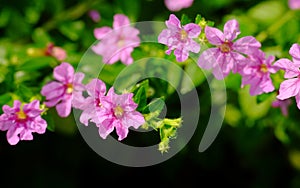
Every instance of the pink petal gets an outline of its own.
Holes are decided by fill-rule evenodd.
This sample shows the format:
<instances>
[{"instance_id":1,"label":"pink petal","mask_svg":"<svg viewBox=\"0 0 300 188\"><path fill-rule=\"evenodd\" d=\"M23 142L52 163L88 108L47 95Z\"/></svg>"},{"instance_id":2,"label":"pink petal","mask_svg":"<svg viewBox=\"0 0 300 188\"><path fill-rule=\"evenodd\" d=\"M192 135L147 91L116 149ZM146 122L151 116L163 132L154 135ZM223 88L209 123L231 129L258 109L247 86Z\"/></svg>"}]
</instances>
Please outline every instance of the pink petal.
<instances>
[{"instance_id":1,"label":"pink petal","mask_svg":"<svg viewBox=\"0 0 300 188\"><path fill-rule=\"evenodd\" d=\"M178 11L184 8L187 8L191 6L192 5L194 0L165 0L164 2L167 8L171 11Z\"/></svg>"},{"instance_id":2,"label":"pink petal","mask_svg":"<svg viewBox=\"0 0 300 188\"><path fill-rule=\"evenodd\" d=\"M189 43L185 48L186 51L190 51L195 53L199 53L200 49L200 45L192 39L190 39Z\"/></svg>"},{"instance_id":3,"label":"pink petal","mask_svg":"<svg viewBox=\"0 0 300 188\"><path fill-rule=\"evenodd\" d=\"M92 79L86 86L86 89L89 95L93 97L94 98L98 98L100 96L104 96L106 92L106 87L105 83L101 80L94 78L96 79Z\"/></svg>"},{"instance_id":4,"label":"pink petal","mask_svg":"<svg viewBox=\"0 0 300 188\"><path fill-rule=\"evenodd\" d=\"M127 127L131 127L131 126L135 128L136 129L137 129L146 122L145 121L145 120L142 114L136 111L131 112L127 113L126 113L122 119L122 124L126 126Z\"/></svg>"},{"instance_id":5,"label":"pink petal","mask_svg":"<svg viewBox=\"0 0 300 188\"><path fill-rule=\"evenodd\" d=\"M98 132L101 138L102 137L103 139L107 139L105 138L114 130L114 126L112 121L110 120L106 121L105 120L102 124L98 125Z\"/></svg>"},{"instance_id":6,"label":"pink petal","mask_svg":"<svg viewBox=\"0 0 300 188\"><path fill-rule=\"evenodd\" d=\"M58 66L54 68L54 70L53 74L55 79L65 84L70 83L72 83L74 74L74 68L68 63L64 62L62 63Z\"/></svg>"},{"instance_id":7,"label":"pink petal","mask_svg":"<svg viewBox=\"0 0 300 188\"><path fill-rule=\"evenodd\" d=\"M60 103L56 105L56 109L58 113L59 116L61 117L65 117L69 116L71 112L71 109L72 105L71 107L72 102L71 98L64 100L60 102Z\"/></svg>"},{"instance_id":8,"label":"pink petal","mask_svg":"<svg viewBox=\"0 0 300 188\"><path fill-rule=\"evenodd\" d=\"M277 97L278 99L283 100L289 98L298 94L299 94L300 88L300 83L298 78L294 78L292 79L286 80L281 83L279 91L279 95Z\"/></svg>"},{"instance_id":9,"label":"pink petal","mask_svg":"<svg viewBox=\"0 0 300 188\"><path fill-rule=\"evenodd\" d=\"M128 127L127 127L122 124L120 123L122 122L116 121L114 123L114 127L116 128L116 132L118 136L118 140L120 141L127 137L128 133L129 132Z\"/></svg>"},{"instance_id":10,"label":"pink petal","mask_svg":"<svg viewBox=\"0 0 300 188\"><path fill-rule=\"evenodd\" d=\"M82 84L82 80L83 80L85 76L84 73L78 72L74 74L74 78L72 82L73 84L74 89L78 91L84 91L85 89L84 85Z\"/></svg>"},{"instance_id":11,"label":"pink petal","mask_svg":"<svg viewBox=\"0 0 300 188\"><path fill-rule=\"evenodd\" d=\"M187 60L189 55L189 54L186 50L182 49L175 49L174 54L176 56L176 60L179 62L183 62Z\"/></svg>"},{"instance_id":12,"label":"pink petal","mask_svg":"<svg viewBox=\"0 0 300 188\"><path fill-rule=\"evenodd\" d=\"M207 27L206 25L205 30L206 37L211 44L216 45L221 45L225 40L223 33L219 30L219 29L208 26Z\"/></svg>"},{"instance_id":13,"label":"pink petal","mask_svg":"<svg viewBox=\"0 0 300 188\"><path fill-rule=\"evenodd\" d=\"M219 49L217 48L210 48L206 50L205 50L200 56L198 60L198 66L203 69L208 70L212 69L216 63L216 57L218 53L220 53Z\"/></svg>"},{"instance_id":14,"label":"pink petal","mask_svg":"<svg viewBox=\"0 0 300 188\"><path fill-rule=\"evenodd\" d=\"M253 54L253 53L257 52L257 51L261 46L260 42L257 41L254 37L250 36L246 36L239 39L233 44L233 48L235 51L249 55Z\"/></svg>"},{"instance_id":15,"label":"pink petal","mask_svg":"<svg viewBox=\"0 0 300 188\"><path fill-rule=\"evenodd\" d=\"M120 53L120 58L121 62L125 64L125 65L129 65L133 63L133 58L131 56L132 51L133 53L133 48L130 47L128 48L123 49Z\"/></svg>"},{"instance_id":16,"label":"pink petal","mask_svg":"<svg viewBox=\"0 0 300 188\"><path fill-rule=\"evenodd\" d=\"M18 135L19 135L21 131L23 131L24 128L22 127L18 127L16 124L15 127L11 127L7 132L6 136L9 144L12 145L16 145L19 141L20 139Z\"/></svg>"},{"instance_id":17,"label":"pink petal","mask_svg":"<svg viewBox=\"0 0 300 188\"><path fill-rule=\"evenodd\" d=\"M191 24L188 24L183 27L184 29L187 33L189 38L194 38L198 37L201 32L201 29L199 25L193 23L189 23Z\"/></svg>"},{"instance_id":18,"label":"pink petal","mask_svg":"<svg viewBox=\"0 0 300 188\"><path fill-rule=\"evenodd\" d=\"M42 111L40 108L40 102L37 100L32 101L31 103L27 104L24 105L23 109L26 114L30 117L36 117L40 115Z\"/></svg>"},{"instance_id":19,"label":"pink petal","mask_svg":"<svg viewBox=\"0 0 300 188\"><path fill-rule=\"evenodd\" d=\"M33 136L31 131L24 129L20 134L20 140L33 140Z\"/></svg>"},{"instance_id":20,"label":"pink petal","mask_svg":"<svg viewBox=\"0 0 300 188\"><path fill-rule=\"evenodd\" d=\"M170 19L165 22L166 26L170 29L176 29L174 30L179 29L181 28L181 24L179 19L173 14L170 14L169 18Z\"/></svg>"},{"instance_id":21,"label":"pink petal","mask_svg":"<svg viewBox=\"0 0 300 188\"><path fill-rule=\"evenodd\" d=\"M289 0L288 4L290 9L300 9L300 1L298 0Z\"/></svg>"},{"instance_id":22,"label":"pink petal","mask_svg":"<svg viewBox=\"0 0 300 188\"><path fill-rule=\"evenodd\" d=\"M105 38L105 37L107 34L108 33L112 31L113 30L109 27L105 27L107 26L99 28L94 29L94 35L96 39L100 40L104 38Z\"/></svg>"},{"instance_id":23,"label":"pink petal","mask_svg":"<svg viewBox=\"0 0 300 188\"><path fill-rule=\"evenodd\" d=\"M10 114L20 111L21 103L19 100L14 100L14 103L12 109L10 106L6 105L5 104L2 108L4 113L6 114Z\"/></svg>"},{"instance_id":24,"label":"pink petal","mask_svg":"<svg viewBox=\"0 0 300 188\"><path fill-rule=\"evenodd\" d=\"M300 93L298 93L295 97L298 109L300 109Z\"/></svg>"},{"instance_id":25,"label":"pink petal","mask_svg":"<svg viewBox=\"0 0 300 188\"><path fill-rule=\"evenodd\" d=\"M300 45L298 44L293 44L289 51L290 54L293 58L293 62L297 64L300 64Z\"/></svg>"},{"instance_id":26,"label":"pink petal","mask_svg":"<svg viewBox=\"0 0 300 188\"><path fill-rule=\"evenodd\" d=\"M130 24L130 22L127 16L126 16L122 14L118 14L114 15L114 17L113 28L116 29L120 27L125 26Z\"/></svg>"},{"instance_id":27,"label":"pink petal","mask_svg":"<svg viewBox=\"0 0 300 188\"><path fill-rule=\"evenodd\" d=\"M35 129L34 129L36 133L43 134L46 132L47 124L47 122L39 116L39 118L38 116L35 120Z\"/></svg>"},{"instance_id":28,"label":"pink petal","mask_svg":"<svg viewBox=\"0 0 300 188\"><path fill-rule=\"evenodd\" d=\"M227 41L231 41L233 40L240 34L239 23L238 24L237 20L230 20L226 22L224 26L224 35L225 39L229 40Z\"/></svg>"},{"instance_id":29,"label":"pink petal","mask_svg":"<svg viewBox=\"0 0 300 188\"><path fill-rule=\"evenodd\" d=\"M46 97L47 100L50 100L61 97L65 92L65 87L61 83L54 81L53 81L49 83L44 86L43 87L41 91L41 94Z\"/></svg>"},{"instance_id":30,"label":"pink petal","mask_svg":"<svg viewBox=\"0 0 300 188\"><path fill-rule=\"evenodd\" d=\"M274 63L274 67L279 67L277 68L285 70L285 74L284 77L287 78L292 78L298 76L300 73L298 66L297 66L292 62L288 59L284 58L279 60Z\"/></svg>"}]
</instances>

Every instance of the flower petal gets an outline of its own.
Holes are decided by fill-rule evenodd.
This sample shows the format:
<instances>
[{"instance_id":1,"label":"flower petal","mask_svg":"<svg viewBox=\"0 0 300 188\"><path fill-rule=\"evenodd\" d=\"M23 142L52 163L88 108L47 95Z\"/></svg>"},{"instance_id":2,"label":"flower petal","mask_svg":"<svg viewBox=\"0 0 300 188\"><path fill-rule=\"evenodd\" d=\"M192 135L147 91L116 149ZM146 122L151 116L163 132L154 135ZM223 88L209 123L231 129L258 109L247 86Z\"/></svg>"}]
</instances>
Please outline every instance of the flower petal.
<instances>
[{"instance_id":1,"label":"flower petal","mask_svg":"<svg viewBox=\"0 0 300 188\"><path fill-rule=\"evenodd\" d=\"M102 124L96 126L98 126L98 132L101 138L102 137L103 139L107 139L105 138L114 130L113 119L107 119L107 120L102 122Z\"/></svg>"},{"instance_id":2,"label":"flower petal","mask_svg":"<svg viewBox=\"0 0 300 188\"><path fill-rule=\"evenodd\" d=\"M181 28L181 24L179 19L173 14L170 14L169 18L170 19L165 22L165 23L168 28L172 30L180 29Z\"/></svg>"},{"instance_id":3,"label":"flower petal","mask_svg":"<svg viewBox=\"0 0 300 188\"><path fill-rule=\"evenodd\" d=\"M20 139L18 135L19 135L21 131L23 131L24 128L22 127L18 127L18 125L14 126L13 126L8 130L6 135L8 143L11 145L16 145L19 141Z\"/></svg>"},{"instance_id":4,"label":"flower petal","mask_svg":"<svg viewBox=\"0 0 300 188\"><path fill-rule=\"evenodd\" d=\"M107 26L99 28L94 29L94 35L96 39L100 40L104 38L105 38L105 37L108 33L112 31L113 30L109 27L105 27Z\"/></svg>"},{"instance_id":5,"label":"flower petal","mask_svg":"<svg viewBox=\"0 0 300 188\"><path fill-rule=\"evenodd\" d=\"M66 117L70 115L72 106L71 107L72 101L70 97L69 99L65 99L60 102L60 103L56 105L56 108L57 112L60 117Z\"/></svg>"},{"instance_id":6,"label":"flower petal","mask_svg":"<svg viewBox=\"0 0 300 188\"><path fill-rule=\"evenodd\" d=\"M201 32L201 27L198 25L193 23L189 23L191 24L188 24L183 27L184 29L187 33L189 38L194 38L198 37Z\"/></svg>"},{"instance_id":7,"label":"flower petal","mask_svg":"<svg viewBox=\"0 0 300 188\"><path fill-rule=\"evenodd\" d=\"M278 99L283 100L289 98L298 94L299 94L300 88L300 82L298 78L294 78L292 79L286 80L281 83L279 91L279 95L277 97Z\"/></svg>"},{"instance_id":8,"label":"flower petal","mask_svg":"<svg viewBox=\"0 0 300 188\"><path fill-rule=\"evenodd\" d=\"M293 58L293 62L300 65L300 45L298 44L293 44L289 51L290 54ZM300 6L300 3L299 4Z\"/></svg>"},{"instance_id":9,"label":"flower petal","mask_svg":"<svg viewBox=\"0 0 300 188\"><path fill-rule=\"evenodd\" d=\"M129 132L128 127L127 127L120 123L122 122L118 121L115 121L114 124L115 129L116 127L116 132L118 136L118 140L120 141L127 137L128 133Z\"/></svg>"},{"instance_id":10,"label":"flower petal","mask_svg":"<svg viewBox=\"0 0 300 188\"><path fill-rule=\"evenodd\" d=\"M279 60L274 63L274 67L279 67L277 68L285 70L285 73L284 77L287 78L292 78L298 76L300 72L299 71L299 67L297 66L292 62L288 59L284 58Z\"/></svg>"},{"instance_id":11,"label":"flower petal","mask_svg":"<svg viewBox=\"0 0 300 188\"><path fill-rule=\"evenodd\" d=\"M122 124L126 126L127 127L131 127L131 126L135 128L136 129L140 128L139 127L145 123L145 120L142 114L136 111L134 111L132 112L126 113L123 118L122 120Z\"/></svg>"},{"instance_id":12,"label":"flower petal","mask_svg":"<svg viewBox=\"0 0 300 188\"><path fill-rule=\"evenodd\" d=\"M216 63L216 57L220 52L221 51L217 48L210 48L206 50L200 55L200 56L198 60L198 65L201 69L202 68L206 70L210 70Z\"/></svg>"},{"instance_id":13,"label":"flower petal","mask_svg":"<svg viewBox=\"0 0 300 188\"><path fill-rule=\"evenodd\" d=\"M229 40L227 41L231 41L233 40L240 34L239 23L234 19L235 20L230 20L225 23L224 28L224 35L225 39Z\"/></svg>"},{"instance_id":14,"label":"flower petal","mask_svg":"<svg viewBox=\"0 0 300 188\"><path fill-rule=\"evenodd\" d=\"M126 16L122 14L118 14L114 15L114 17L113 28L116 29L120 27L125 26L130 24L130 22L127 16Z\"/></svg>"},{"instance_id":15,"label":"flower petal","mask_svg":"<svg viewBox=\"0 0 300 188\"><path fill-rule=\"evenodd\" d=\"M212 44L215 45L221 45L225 40L224 35L219 29L208 26L205 27L205 32L207 40Z\"/></svg>"},{"instance_id":16,"label":"flower petal","mask_svg":"<svg viewBox=\"0 0 300 188\"><path fill-rule=\"evenodd\" d=\"M54 70L53 74L55 79L65 84L70 83L72 83L74 74L74 68L68 63L64 62L62 63L58 66L54 68Z\"/></svg>"},{"instance_id":17,"label":"flower petal","mask_svg":"<svg viewBox=\"0 0 300 188\"><path fill-rule=\"evenodd\" d=\"M246 36L239 39L233 44L233 48L235 51L249 55L256 53L257 51L261 46L260 42L257 41L254 37L250 36Z\"/></svg>"}]
</instances>

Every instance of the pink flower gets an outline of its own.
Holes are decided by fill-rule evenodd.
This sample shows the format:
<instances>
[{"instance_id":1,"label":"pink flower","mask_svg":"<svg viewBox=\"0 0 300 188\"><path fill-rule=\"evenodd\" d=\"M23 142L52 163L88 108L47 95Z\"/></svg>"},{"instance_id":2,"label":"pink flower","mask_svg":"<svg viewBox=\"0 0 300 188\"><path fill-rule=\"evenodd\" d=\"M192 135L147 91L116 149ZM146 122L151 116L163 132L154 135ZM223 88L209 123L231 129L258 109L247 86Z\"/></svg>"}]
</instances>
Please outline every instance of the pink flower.
<instances>
[{"instance_id":1,"label":"pink flower","mask_svg":"<svg viewBox=\"0 0 300 188\"><path fill-rule=\"evenodd\" d=\"M273 85L272 81L270 77L270 74L276 73L279 69L271 64L274 62L275 58L274 56L270 56L267 58L265 58L265 54L263 51L259 50L259 51L248 58L249 60L242 71L240 72L243 77L242 78L242 87L247 84L250 84L250 93L252 96L255 95L259 95L263 93L266 93L271 92L275 89Z\"/></svg>"},{"instance_id":2,"label":"pink flower","mask_svg":"<svg viewBox=\"0 0 300 188\"><path fill-rule=\"evenodd\" d=\"M194 0L165 0L164 2L167 8L171 11L178 11L184 8L187 8L191 6L192 5Z\"/></svg>"},{"instance_id":3,"label":"pink flower","mask_svg":"<svg viewBox=\"0 0 300 188\"><path fill-rule=\"evenodd\" d=\"M99 134L104 140L116 127L116 132L118 136L118 140L120 141L127 137L129 127L133 127L136 129L146 122L145 121L143 115L136 110L138 105L132 100L133 94L129 93L118 95L114 92L114 88L111 88L108 92L106 97L102 99L102 104L105 109L98 115L98 119L96 123L99 127Z\"/></svg>"},{"instance_id":4,"label":"pink flower","mask_svg":"<svg viewBox=\"0 0 300 188\"><path fill-rule=\"evenodd\" d=\"M130 26L130 22L128 18L124 15L120 14L116 14L114 17L113 28L107 27L95 28L94 33L95 37L101 41L96 45L91 48L95 53L103 57L103 62L107 64L112 64L120 60L126 65L133 63L133 59L130 54L133 52L134 48L139 46L140 40L138 36L139 30Z\"/></svg>"},{"instance_id":5,"label":"pink flower","mask_svg":"<svg viewBox=\"0 0 300 188\"><path fill-rule=\"evenodd\" d=\"M285 58L278 60L274 65L286 71L285 72L284 78L288 78L280 84L279 94L277 97L278 99L283 100L287 99L291 97L295 96L297 104L297 106L300 110L300 69L299 71L300 64L294 63L288 59ZM294 44L291 48L290 51L291 56L292 54L291 52L294 52L294 49L299 49L300 46L298 44Z\"/></svg>"},{"instance_id":6,"label":"pink flower","mask_svg":"<svg viewBox=\"0 0 300 188\"><path fill-rule=\"evenodd\" d=\"M175 49L174 53L178 62L181 62L186 61L189 55L189 51L196 53L200 52L200 45L192 39L198 37L201 32L201 28L197 24L191 23L184 26L181 26L180 20L174 15L172 13L169 18L170 19L165 22L168 29L163 30L158 37L158 42L167 45L169 49L166 52L166 54L170 55L171 51Z\"/></svg>"},{"instance_id":7,"label":"pink flower","mask_svg":"<svg viewBox=\"0 0 300 188\"><path fill-rule=\"evenodd\" d=\"M93 79L86 85L86 89L89 96L85 99L81 108L83 111L80 117L80 122L87 126L88 126L89 120L91 120L93 122L97 122L98 117L97 114L98 114L104 109L102 105L102 99L105 95L106 91L106 86L101 80L97 79Z\"/></svg>"},{"instance_id":8,"label":"pink flower","mask_svg":"<svg viewBox=\"0 0 300 188\"><path fill-rule=\"evenodd\" d=\"M40 108L40 102L37 100L35 100L30 103L23 106L20 101L16 100L15 99L13 107L7 106L9 105L4 105L2 109L4 113L0 117L0 130L7 131L7 139L10 145L15 145L21 140L33 140L33 136L32 133L36 133L41 134L45 133L47 125L46 121L43 119L41 117L42 110Z\"/></svg>"},{"instance_id":9,"label":"pink flower","mask_svg":"<svg viewBox=\"0 0 300 188\"><path fill-rule=\"evenodd\" d=\"M290 9L300 9L300 0L289 0L288 3Z\"/></svg>"},{"instance_id":10,"label":"pink flower","mask_svg":"<svg viewBox=\"0 0 300 188\"><path fill-rule=\"evenodd\" d=\"M272 102L272 106L273 108L277 108L280 107L281 109L282 114L287 117L288 115L288 108L291 104L293 102L289 99L282 100L276 99L276 100Z\"/></svg>"},{"instance_id":11,"label":"pink flower","mask_svg":"<svg viewBox=\"0 0 300 188\"><path fill-rule=\"evenodd\" d=\"M250 55L256 52L262 46L254 37L250 36L243 37L234 42L234 41L240 33L238 21L234 20L230 20L225 23L224 28L224 34L219 29L208 26L205 27L205 31L206 37L210 43L216 46L216 48L210 48L204 51L199 57L198 64L201 68L206 69L213 69L214 76L218 79L222 79L228 75L232 69L235 74L243 66L246 60L245 55Z\"/></svg>"},{"instance_id":12,"label":"pink flower","mask_svg":"<svg viewBox=\"0 0 300 188\"><path fill-rule=\"evenodd\" d=\"M55 46L54 45L53 43L49 43L47 46L45 53L48 56L52 56L58 60L59 61L63 61L66 57L67 56L66 52L63 48Z\"/></svg>"},{"instance_id":13,"label":"pink flower","mask_svg":"<svg viewBox=\"0 0 300 188\"><path fill-rule=\"evenodd\" d=\"M95 22L96 22L96 23L100 21L101 17L98 11L96 10L90 10L88 13L89 17Z\"/></svg>"},{"instance_id":14,"label":"pink flower","mask_svg":"<svg viewBox=\"0 0 300 188\"><path fill-rule=\"evenodd\" d=\"M84 87L81 83L84 77L83 73L74 73L74 68L69 64L65 62L54 68L54 78L58 81L52 81L44 86L41 91L41 94L46 97L46 103L45 101L46 106L51 107L55 106L59 116L63 117L67 117L71 112L72 103L72 99L74 99L73 103L73 107L77 107L77 104L81 103L77 101L83 100L80 98L81 94L84 89Z\"/></svg>"}]
</instances>

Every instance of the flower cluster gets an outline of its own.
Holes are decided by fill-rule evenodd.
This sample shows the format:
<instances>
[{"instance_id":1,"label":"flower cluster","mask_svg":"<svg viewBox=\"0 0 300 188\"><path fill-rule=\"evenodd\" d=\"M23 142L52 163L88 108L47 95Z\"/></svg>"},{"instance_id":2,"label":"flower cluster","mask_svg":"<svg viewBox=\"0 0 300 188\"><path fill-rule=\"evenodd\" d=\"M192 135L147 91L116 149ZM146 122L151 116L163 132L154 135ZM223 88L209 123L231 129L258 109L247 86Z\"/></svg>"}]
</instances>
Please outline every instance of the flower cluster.
<instances>
[{"instance_id":1,"label":"flower cluster","mask_svg":"<svg viewBox=\"0 0 300 188\"><path fill-rule=\"evenodd\" d=\"M252 36L247 36L237 39L240 33L239 24L235 19L229 20L224 24L223 32L217 28L201 23L197 24L202 26L200 27L193 23L182 26L179 20L175 15L171 14L169 20L165 22L168 29L163 30L158 37L159 43L165 44L169 49L165 53L169 55L173 49L178 62L182 62L188 59L189 51L196 53L200 52L200 45L192 38L196 38L200 35L201 31L205 33L205 37L209 46L215 46L204 50L199 56L198 65L201 69L211 70L216 79L222 80L230 74L230 72L242 75L242 82L241 86L250 85L250 94L253 96L272 92L276 89L270 76L280 70L284 70L286 80L281 83L277 100L273 102L273 107L281 107L283 115L288 116L287 107L292 103L288 98L295 96L298 108L300 109L300 70L300 45L294 44L289 51L294 61L287 59L281 59L275 62L275 56L267 56L261 49L261 43ZM291 8L297 9L297 2L291 0L290 3Z\"/></svg>"}]
</instances>

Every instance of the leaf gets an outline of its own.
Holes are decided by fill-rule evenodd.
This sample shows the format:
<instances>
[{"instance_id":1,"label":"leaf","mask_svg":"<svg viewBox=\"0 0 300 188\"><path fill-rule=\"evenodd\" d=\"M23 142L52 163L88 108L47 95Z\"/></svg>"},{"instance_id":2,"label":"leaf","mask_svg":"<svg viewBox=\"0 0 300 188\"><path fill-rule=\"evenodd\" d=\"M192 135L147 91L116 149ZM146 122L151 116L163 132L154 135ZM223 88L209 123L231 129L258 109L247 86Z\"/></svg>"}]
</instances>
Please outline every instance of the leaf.
<instances>
[{"instance_id":1,"label":"leaf","mask_svg":"<svg viewBox=\"0 0 300 188\"><path fill-rule=\"evenodd\" d=\"M28 87L22 84L18 85L17 89L15 93L16 93L16 95L20 97L22 101L26 102L30 102L29 101L33 95L32 89L31 89Z\"/></svg>"},{"instance_id":2,"label":"leaf","mask_svg":"<svg viewBox=\"0 0 300 188\"><path fill-rule=\"evenodd\" d=\"M46 57L38 57L32 58L25 62L23 64L18 67L18 70L32 71L36 71L40 69L44 68L51 65L51 64L55 63L55 61L52 57L48 56L44 56Z\"/></svg>"},{"instance_id":3,"label":"leaf","mask_svg":"<svg viewBox=\"0 0 300 188\"><path fill-rule=\"evenodd\" d=\"M191 23L191 20L186 14L182 14L181 19L181 24L184 25Z\"/></svg>"},{"instance_id":4,"label":"leaf","mask_svg":"<svg viewBox=\"0 0 300 188\"><path fill-rule=\"evenodd\" d=\"M40 45L45 47L51 40L50 36L41 28L36 28L33 32L32 37L33 41L38 44L40 44Z\"/></svg>"},{"instance_id":5,"label":"leaf","mask_svg":"<svg viewBox=\"0 0 300 188\"><path fill-rule=\"evenodd\" d=\"M46 119L47 125L47 129L52 132L56 131L55 130L55 125L53 117L52 118L51 114L48 113L42 116L42 117L45 121Z\"/></svg>"},{"instance_id":6,"label":"leaf","mask_svg":"<svg viewBox=\"0 0 300 188\"><path fill-rule=\"evenodd\" d=\"M74 22L67 22L62 24L59 28L60 32L71 40L73 41L77 41L82 35L82 33L85 27L85 25L83 21L76 21Z\"/></svg>"},{"instance_id":7,"label":"leaf","mask_svg":"<svg viewBox=\"0 0 300 188\"><path fill-rule=\"evenodd\" d=\"M139 16L141 8L140 7L141 1L139 0L125 0L127 1L121 0L117 0L117 4L120 6L124 13L126 15L130 18L131 22L137 21L134 19L137 19Z\"/></svg>"},{"instance_id":8,"label":"leaf","mask_svg":"<svg viewBox=\"0 0 300 188\"><path fill-rule=\"evenodd\" d=\"M264 24L269 24L276 21L281 16L284 14L284 5L279 1L263 1L250 9L248 12L248 16L251 18L256 20Z\"/></svg>"},{"instance_id":9,"label":"leaf","mask_svg":"<svg viewBox=\"0 0 300 188\"><path fill-rule=\"evenodd\" d=\"M162 96L161 98L157 98L152 100L148 105L144 107L143 112L143 113L147 114L145 113L157 113L159 115L164 108L165 104L164 99Z\"/></svg>"},{"instance_id":10,"label":"leaf","mask_svg":"<svg viewBox=\"0 0 300 188\"><path fill-rule=\"evenodd\" d=\"M274 95L272 94L274 93L264 93L262 94L257 96L256 99L257 104L258 104L267 100Z\"/></svg>"},{"instance_id":11,"label":"leaf","mask_svg":"<svg viewBox=\"0 0 300 188\"><path fill-rule=\"evenodd\" d=\"M146 90L144 86L143 86L139 87L139 88L134 96L133 101L134 99L134 102L138 104L137 111L142 111L143 108L147 105Z\"/></svg>"},{"instance_id":12,"label":"leaf","mask_svg":"<svg viewBox=\"0 0 300 188\"><path fill-rule=\"evenodd\" d=\"M7 93L0 95L0 106L1 106L8 103L11 99L12 100L11 94Z\"/></svg>"},{"instance_id":13,"label":"leaf","mask_svg":"<svg viewBox=\"0 0 300 188\"><path fill-rule=\"evenodd\" d=\"M198 24L203 20L203 17L199 14L198 13L195 19L195 23Z\"/></svg>"}]
</instances>

